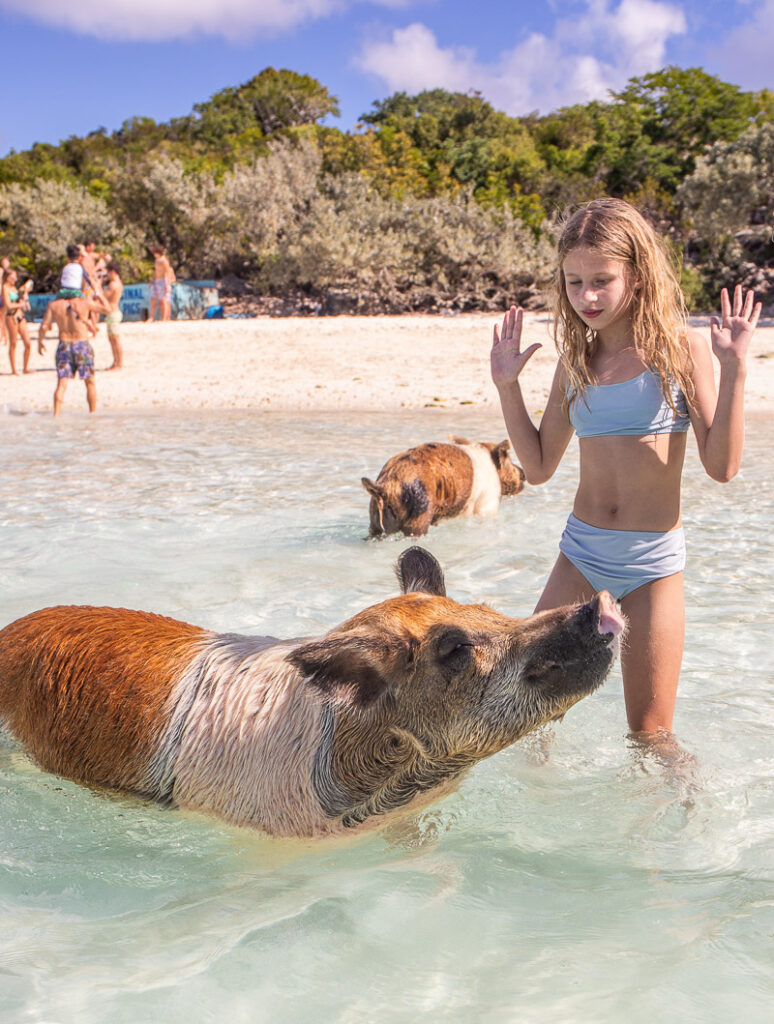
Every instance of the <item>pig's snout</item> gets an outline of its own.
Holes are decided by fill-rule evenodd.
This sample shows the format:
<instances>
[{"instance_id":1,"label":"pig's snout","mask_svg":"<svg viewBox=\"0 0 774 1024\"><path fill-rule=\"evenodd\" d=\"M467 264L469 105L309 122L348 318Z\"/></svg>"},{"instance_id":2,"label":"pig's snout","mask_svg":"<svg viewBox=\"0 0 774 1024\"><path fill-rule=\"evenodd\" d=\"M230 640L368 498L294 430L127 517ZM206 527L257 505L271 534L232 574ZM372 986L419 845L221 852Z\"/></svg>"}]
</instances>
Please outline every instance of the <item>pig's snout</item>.
<instances>
[{"instance_id":1,"label":"pig's snout","mask_svg":"<svg viewBox=\"0 0 774 1024\"><path fill-rule=\"evenodd\" d=\"M619 611L614 600L608 591L604 590L597 594L591 603L597 617L597 627L600 634L604 636L612 635L613 638L617 638L624 632L626 625L625 620Z\"/></svg>"}]
</instances>

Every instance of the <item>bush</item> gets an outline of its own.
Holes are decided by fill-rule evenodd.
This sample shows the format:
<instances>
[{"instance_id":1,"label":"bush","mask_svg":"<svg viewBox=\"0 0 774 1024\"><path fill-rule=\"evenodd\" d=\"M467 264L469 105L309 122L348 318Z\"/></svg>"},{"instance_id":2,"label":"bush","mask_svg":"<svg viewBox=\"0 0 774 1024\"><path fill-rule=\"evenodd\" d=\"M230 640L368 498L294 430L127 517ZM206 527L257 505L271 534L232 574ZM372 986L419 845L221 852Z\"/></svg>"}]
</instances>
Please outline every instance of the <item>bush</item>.
<instances>
[{"instance_id":1,"label":"bush","mask_svg":"<svg viewBox=\"0 0 774 1024\"><path fill-rule=\"evenodd\" d=\"M256 159L251 163L238 165L225 175L217 194L220 212L219 236L213 240L213 256L222 268L238 274L265 276L265 269L276 262L282 240L297 231L297 224L305 218L317 196L321 162L320 152L313 142L302 141L298 146L282 140L271 145L267 156Z\"/></svg>"},{"instance_id":2,"label":"bush","mask_svg":"<svg viewBox=\"0 0 774 1024\"><path fill-rule=\"evenodd\" d=\"M53 182L7 186L0 194L0 215L17 233L13 240L37 267L59 271L66 243L91 235L113 248L119 239L126 276L148 273L148 245L163 243L179 275L199 278L229 274L251 280L259 290L280 296L303 294L326 311L374 312L451 309L499 309L513 301L535 305L550 274L554 251L545 231L539 238L508 207L485 207L474 200L472 188L452 196L397 196L377 187L366 173L322 174L320 148L311 140L271 142L267 155L228 170L220 181L210 170L186 169L181 161L167 154L120 169L107 167L112 207L81 188Z\"/></svg>"},{"instance_id":3,"label":"bush","mask_svg":"<svg viewBox=\"0 0 774 1024\"><path fill-rule=\"evenodd\" d=\"M694 173L677 189L676 198L690 227L703 239L717 246L725 237L749 229L752 222L759 223L761 232L771 231L774 220L774 124L768 123L748 129L736 142L712 144L698 161Z\"/></svg>"},{"instance_id":4,"label":"bush","mask_svg":"<svg viewBox=\"0 0 774 1024\"><path fill-rule=\"evenodd\" d=\"M547 238L540 241L509 210L495 211L482 208L470 196L423 198L409 197L404 202L382 195L362 177L353 174L324 179L320 193L311 200L308 215L296 222L281 244L269 278L274 289L301 288L320 297L328 311L388 311L501 308L505 303L527 299L549 277L553 253Z\"/></svg>"},{"instance_id":5,"label":"bush","mask_svg":"<svg viewBox=\"0 0 774 1024\"><path fill-rule=\"evenodd\" d=\"M2 224L6 249L13 251L16 261L39 279L53 278L66 260L66 245L91 237L109 246L120 236L115 218L102 199L96 198L81 186L47 180L43 180L30 185L12 184L0 188L0 220Z\"/></svg>"},{"instance_id":6,"label":"bush","mask_svg":"<svg viewBox=\"0 0 774 1024\"><path fill-rule=\"evenodd\" d=\"M766 123L746 130L735 142L713 144L698 161L694 172L679 188L676 197L681 206L688 233L688 251L700 274L705 297L713 296L712 306L716 305L719 289L741 283L743 287L755 289L767 308L774 306L774 246L771 241L774 224L774 124Z\"/></svg>"}]
</instances>

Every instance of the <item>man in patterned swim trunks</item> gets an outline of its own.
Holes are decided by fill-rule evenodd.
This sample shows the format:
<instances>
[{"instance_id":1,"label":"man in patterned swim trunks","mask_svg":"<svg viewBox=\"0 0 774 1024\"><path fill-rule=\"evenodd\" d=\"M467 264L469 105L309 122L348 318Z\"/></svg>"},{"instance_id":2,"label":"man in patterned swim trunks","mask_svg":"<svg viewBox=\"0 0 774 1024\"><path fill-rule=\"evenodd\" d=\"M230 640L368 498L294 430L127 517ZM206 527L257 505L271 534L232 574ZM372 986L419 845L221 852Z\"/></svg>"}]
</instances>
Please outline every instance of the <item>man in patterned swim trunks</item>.
<instances>
[{"instance_id":1,"label":"man in patterned swim trunks","mask_svg":"<svg viewBox=\"0 0 774 1024\"><path fill-rule=\"evenodd\" d=\"M54 323L58 327L59 341L56 353L56 365L58 381L54 394L54 417L60 414L68 380L74 378L76 374L84 381L89 412L95 412L97 403L96 385L94 379L94 353L88 337L89 333L88 320L91 313L108 313L110 308L102 295L91 299L81 297L53 299L49 304L40 327L38 339L39 351L44 352L43 340Z\"/></svg>"}]
</instances>

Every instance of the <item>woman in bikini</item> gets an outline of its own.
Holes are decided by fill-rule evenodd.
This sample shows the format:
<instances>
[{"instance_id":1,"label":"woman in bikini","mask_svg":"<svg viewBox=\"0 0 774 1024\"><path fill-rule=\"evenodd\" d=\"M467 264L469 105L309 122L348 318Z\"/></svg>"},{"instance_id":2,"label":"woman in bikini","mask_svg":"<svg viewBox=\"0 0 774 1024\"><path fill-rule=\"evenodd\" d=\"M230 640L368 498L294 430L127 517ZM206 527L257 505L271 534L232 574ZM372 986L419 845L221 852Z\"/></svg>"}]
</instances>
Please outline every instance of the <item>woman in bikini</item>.
<instances>
[{"instance_id":1,"label":"woman in bikini","mask_svg":"<svg viewBox=\"0 0 774 1024\"><path fill-rule=\"evenodd\" d=\"M12 375L18 375L15 352L17 342L20 336L24 347L23 360L23 370L25 374L30 372L29 367L31 351L31 344L28 326L24 316L24 310L30 306L25 295L20 296L17 286L18 276L16 271L11 268L5 272L2 285L2 313L5 324L9 350L9 359Z\"/></svg>"}]
</instances>

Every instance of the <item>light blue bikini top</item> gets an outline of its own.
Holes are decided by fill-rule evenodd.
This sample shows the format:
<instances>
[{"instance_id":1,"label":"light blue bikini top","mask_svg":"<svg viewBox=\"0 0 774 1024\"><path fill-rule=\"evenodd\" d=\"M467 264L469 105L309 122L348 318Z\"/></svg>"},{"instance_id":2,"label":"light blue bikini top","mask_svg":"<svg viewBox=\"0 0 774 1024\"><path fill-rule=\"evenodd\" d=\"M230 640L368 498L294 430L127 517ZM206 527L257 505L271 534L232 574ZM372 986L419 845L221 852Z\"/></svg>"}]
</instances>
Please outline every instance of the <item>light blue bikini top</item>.
<instances>
[{"instance_id":1,"label":"light blue bikini top","mask_svg":"<svg viewBox=\"0 0 774 1024\"><path fill-rule=\"evenodd\" d=\"M647 368L637 377L617 384L588 385L583 395L574 398L570 391L569 419L578 437L628 435L636 436L687 431L690 423L685 396L675 382L671 389L677 415L673 412L663 394L659 377Z\"/></svg>"}]
</instances>

